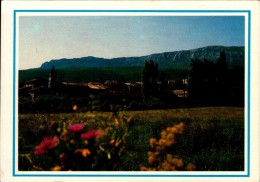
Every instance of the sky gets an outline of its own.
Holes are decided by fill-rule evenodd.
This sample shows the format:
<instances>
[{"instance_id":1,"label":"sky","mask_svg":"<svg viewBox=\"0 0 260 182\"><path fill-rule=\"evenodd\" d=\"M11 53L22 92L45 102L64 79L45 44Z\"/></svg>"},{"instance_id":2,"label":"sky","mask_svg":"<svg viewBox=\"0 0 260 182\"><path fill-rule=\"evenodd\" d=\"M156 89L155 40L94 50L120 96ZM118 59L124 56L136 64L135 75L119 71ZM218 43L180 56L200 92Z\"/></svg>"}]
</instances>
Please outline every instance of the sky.
<instances>
[{"instance_id":1,"label":"sky","mask_svg":"<svg viewBox=\"0 0 260 182\"><path fill-rule=\"evenodd\" d=\"M213 45L232 46L244 46L244 41L245 34L244 25L245 21L243 16L19 16L19 70L40 67L42 63L55 59L68 58L77 58L91 56L106 58L141 56L157 53L186 50Z\"/></svg>"}]
</instances>

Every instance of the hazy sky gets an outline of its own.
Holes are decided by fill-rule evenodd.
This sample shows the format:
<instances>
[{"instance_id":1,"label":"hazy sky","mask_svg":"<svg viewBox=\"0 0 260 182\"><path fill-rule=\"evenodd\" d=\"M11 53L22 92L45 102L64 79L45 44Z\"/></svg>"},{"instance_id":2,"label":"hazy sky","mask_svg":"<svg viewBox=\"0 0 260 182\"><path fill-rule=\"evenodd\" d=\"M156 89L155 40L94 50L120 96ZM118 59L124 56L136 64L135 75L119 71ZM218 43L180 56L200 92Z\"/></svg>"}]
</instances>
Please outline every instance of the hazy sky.
<instances>
[{"instance_id":1,"label":"hazy sky","mask_svg":"<svg viewBox=\"0 0 260 182\"><path fill-rule=\"evenodd\" d=\"M244 46L244 17L240 16L203 16L199 17L189 16L184 17L176 16L115 16L64 16L24 16L19 18L19 69L38 68L42 63L52 59L69 58L76 58L89 56L93 56L107 58L137 56L142 56L157 53L197 48L212 45L235 46Z\"/></svg>"}]
</instances>

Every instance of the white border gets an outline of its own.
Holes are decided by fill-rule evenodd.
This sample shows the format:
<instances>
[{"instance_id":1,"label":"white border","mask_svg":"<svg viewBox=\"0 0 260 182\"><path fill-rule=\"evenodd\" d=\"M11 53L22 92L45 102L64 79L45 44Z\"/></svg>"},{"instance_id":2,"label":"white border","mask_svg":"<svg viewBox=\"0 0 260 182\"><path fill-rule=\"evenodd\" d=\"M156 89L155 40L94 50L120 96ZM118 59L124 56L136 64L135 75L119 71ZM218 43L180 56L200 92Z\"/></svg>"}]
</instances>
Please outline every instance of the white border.
<instances>
[{"instance_id":1,"label":"white border","mask_svg":"<svg viewBox=\"0 0 260 182\"><path fill-rule=\"evenodd\" d=\"M15 9L40 9L83 9L82 7L89 9L126 9L125 7L132 9L169 9L188 10L190 6L190 9L225 10L235 9L244 10L250 10L252 19L251 24L251 37L255 34L255 39L251 38L251 98L250 111L251 115L251 126L250 130L251 140L251 146L254 145L251 149L251 164L250 177L246 178L234 178L228 177L214 178L210 178L210 180L240 181L255 180L259 179L259 132L259 113L259 85L259 63L256 61L259 60L259 52L255 49L259 48L259 22L257 23L259 19L259 9L256 7L260 7L258 2L216 2L182 2L182 4L177 2L142 2L138 3L126 2L82 2L78 3L74 2L47 2L2 2L3 7L2 10L2 26L4 23L2 34L2 43L5 47L1 46L2 52L1 58L2 62L1 83L1 150L1 179L15 181L19 180L28 181L35 180L39 181L48 179L51 180L52 178L27 177L27 178L13 177L11 171L12 157L10 153L12 147L10 143L12 136L10 133L12 126L12 93L12 65L12 33L13 29L12 20L12 11ZM163 178L164 180L187 181L193 181L194 178L170 178ZM68 177L60 177L53 180L72 181ZM143 180L158 181L157 177L152 178L139 178ZM205 178L195 178L200 181L208 181L208 179L204 177ZM105 178L95 178L95 180L102 181L107 179ZM136 174L140 172L126 172L129 174ZM122 179L128 181L132 180L130 177ZM116 174L127 173L125 172L115 172ZM230 173L228 172L216 172L223 174ZM112 180L121 178L108 178ZM83 178L76 178L77 181ZM133 180L138 179L136 176ZM245 73L247 76L247 68ZM244 36L247 36L246 31ZM18 55L17 57L17 64L18 62ZM26 173L30 174L31 172Z\"/></svg>"}]
</instances>

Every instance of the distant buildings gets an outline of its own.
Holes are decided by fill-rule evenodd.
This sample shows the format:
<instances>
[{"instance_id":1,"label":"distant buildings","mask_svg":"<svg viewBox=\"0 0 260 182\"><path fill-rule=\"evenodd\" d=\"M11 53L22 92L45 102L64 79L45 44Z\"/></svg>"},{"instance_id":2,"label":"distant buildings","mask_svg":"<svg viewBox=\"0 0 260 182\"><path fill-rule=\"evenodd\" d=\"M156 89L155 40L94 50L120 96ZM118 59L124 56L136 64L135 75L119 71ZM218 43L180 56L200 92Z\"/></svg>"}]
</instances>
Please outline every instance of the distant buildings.
<instances>
[{"instance_id":1,"label":"distant buildings","mask_svg":"<svg viewBox=\"0 0 260 182\"><path fill-rule=\"evenodd\" d=\"M113 95L138 96L142 97L143 82L126 82L126 83L115 80L107 80L103 83L95 82L86 82L82 83L68 82L59 82L57 79L57 72L54 67L51 68L47 82L44 78L33 79L19 84L19 96L27 97L31 97L33 102L40 95L57 94L61 95L74 96L78 97L79 96L86 96L98 94L103 93ZM172 89L172 93L173 93L178 97L186 98L188 95L186 88L188 84L188 80L186 78L181 80L169 80L165 83L169 86L173 85L175 87L168 87L168 91ZM158 81L154 84L161 86L161 81Z\"/></svg>"}]
</instances>

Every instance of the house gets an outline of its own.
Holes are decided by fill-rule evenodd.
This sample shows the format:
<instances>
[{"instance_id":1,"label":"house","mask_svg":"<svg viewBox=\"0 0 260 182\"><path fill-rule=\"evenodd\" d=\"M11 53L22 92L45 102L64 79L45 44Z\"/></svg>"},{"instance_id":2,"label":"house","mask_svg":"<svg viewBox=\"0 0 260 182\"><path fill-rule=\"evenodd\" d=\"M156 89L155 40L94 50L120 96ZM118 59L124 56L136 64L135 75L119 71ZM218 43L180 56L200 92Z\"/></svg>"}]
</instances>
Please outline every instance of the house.
<instances>
[{"instance_id":1,"label":"house","mask_svg":"<svg viewBox=\"0 0 260 182\"><path fill-rule=\"evenodd\" d=\"M173 93L178 97L183 98L187 98L188 96L188 92L185 90L173 90Z\"/></svg>"}]
</instances>

